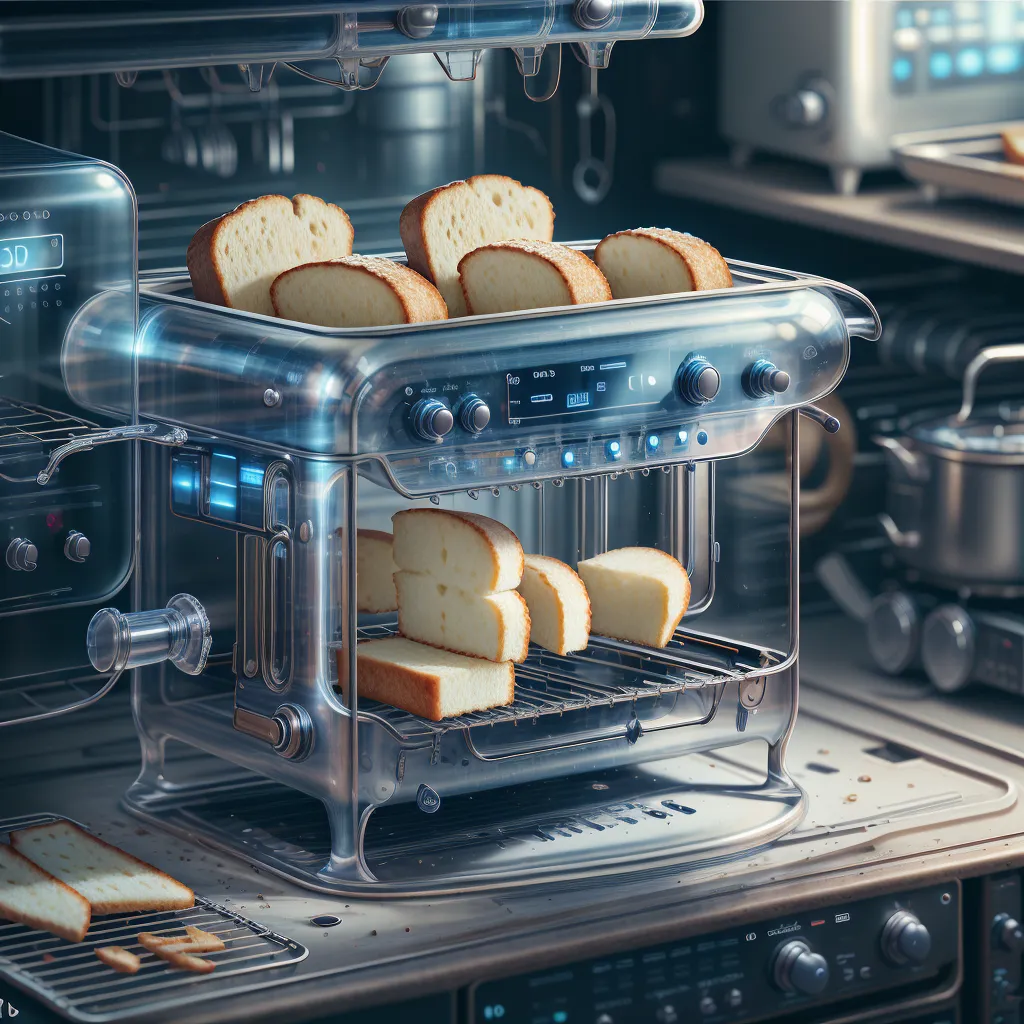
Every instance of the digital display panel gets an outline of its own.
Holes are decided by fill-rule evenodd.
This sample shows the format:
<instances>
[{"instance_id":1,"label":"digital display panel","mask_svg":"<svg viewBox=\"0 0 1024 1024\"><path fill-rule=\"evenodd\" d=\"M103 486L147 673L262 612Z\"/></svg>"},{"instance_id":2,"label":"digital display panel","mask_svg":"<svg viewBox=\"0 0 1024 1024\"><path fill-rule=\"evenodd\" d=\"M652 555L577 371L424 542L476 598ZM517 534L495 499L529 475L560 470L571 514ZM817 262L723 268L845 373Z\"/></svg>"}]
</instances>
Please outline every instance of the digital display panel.
<instances>
[{"instance_id":1,"label":"digital display panel","mask_svg":"<svg viewBox=\"0 0 1024 1024\"><path fill-rule=\"evenodd\" d=\"M526 420L599 412L611 409L659 403L669 388L670 380L661 380L661 371L640 367L635 357L627 356L534 367L507 373L507 417L511 425Z\"/></svg>"},{"instance_id":2,"label":"digital display panel","mask_svg":"<svg viewBox=\"0 0 1024 1024\"><path fill-rule=\"evenodd\" d=\"M28 236L0 239L0 275L23 274L34 273L39 271L60 269L63 265L63 237L60 233L51 235Z\"/></svg>"}]
</instances>

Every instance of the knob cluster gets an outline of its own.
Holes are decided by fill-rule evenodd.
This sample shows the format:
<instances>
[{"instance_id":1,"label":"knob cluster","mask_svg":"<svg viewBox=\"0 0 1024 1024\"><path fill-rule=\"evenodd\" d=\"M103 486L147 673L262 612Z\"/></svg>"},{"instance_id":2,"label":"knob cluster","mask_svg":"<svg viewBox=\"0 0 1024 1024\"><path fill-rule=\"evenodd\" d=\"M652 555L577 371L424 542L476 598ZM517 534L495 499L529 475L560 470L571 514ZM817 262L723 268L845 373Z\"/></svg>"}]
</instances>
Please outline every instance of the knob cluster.
<instances>
[{"instance_id":1,"label":"knob cluster","mask_svg":"<svg viewBox=\"0 0 1024 1024\"><path fill-rule=\"evenodd\" d=\"M490 422L490 410L485 401L475 394L468 394L460 400L454 411L442 400L435 398L423 398L414 403L408 414L409 427L415 435L426 441L438 441L450 432L457 422L462 429L471 434L480 434Z\"/></svg>"}]
</instances>

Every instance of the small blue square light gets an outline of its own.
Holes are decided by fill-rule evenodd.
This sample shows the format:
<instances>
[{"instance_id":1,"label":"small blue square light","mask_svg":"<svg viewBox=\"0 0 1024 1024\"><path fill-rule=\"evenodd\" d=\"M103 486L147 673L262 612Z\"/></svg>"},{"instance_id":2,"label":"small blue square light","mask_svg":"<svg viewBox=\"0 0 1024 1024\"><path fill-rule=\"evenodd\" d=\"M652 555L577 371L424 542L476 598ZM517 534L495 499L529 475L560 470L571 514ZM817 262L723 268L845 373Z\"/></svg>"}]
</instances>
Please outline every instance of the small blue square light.
<instances>
[{"instance_id":1,"label":"small blue square light","mask_svg":"<svg viewBox=\"0 0 1024 1024\"><path fill-rule=\"evenodd\" d=\"M606 458L610 461L617 461L621 456L621 443L617 440L610 440L605 444Z\"/></svg>"},{"instance_id":2,"label":"small blue square light","mask_svg":"<svg viewBox=\"0 0 1024 1024\"><path fill-rule=\"evenodd\" d=\"M656 434L649 434L646 441L648 450L652 452L656 452L660 445L660 437Z\"/></svg>"},{"instance_id":3,"label":"small blue square light","mask_svg":"<svg viewBox=\"0 0 1024 1024\"><path fill-rule=\"evenodd\" d=\"M980 49L972 47L961 50L956 56L956 67L959 74L965 77L977 77L984 69L984 59Z\"/></svg>"},{"instance_id":4,"label":"small blue square light","mask_svg":"<svg viewBox=\"0 0 1024 1024\"><path fill-rule=\"evenodd\" d=\"M569 468L573 466L575 462L575 456L573 450L567 450L562 453L561 460L564 467Z\"/></svg>"},{"instance_id":5,"label":"small blue square light","mask_svg":"<svg viewBox=\"0 0 1024 1024\"><path fill-rule=\"evenodd\" d=\"M929 72L932 78L940 80L948 79L951 75L953 70L953 61L949 52L945 51L935 51L930 55L929 62Z\"/></svg>"},{"instance_id":6,"label":"small blue square light","mask_svg":"<svg viewBox=\"0 0 1024 1024\"><path fill-rule=\"evenodd\" d=\"M894 60L892 68L892 74L895 81L900 82L906 82L912 77L913 71L913 67L912 62L907 58L901 57Z\"/></svg>"}]
</instances>

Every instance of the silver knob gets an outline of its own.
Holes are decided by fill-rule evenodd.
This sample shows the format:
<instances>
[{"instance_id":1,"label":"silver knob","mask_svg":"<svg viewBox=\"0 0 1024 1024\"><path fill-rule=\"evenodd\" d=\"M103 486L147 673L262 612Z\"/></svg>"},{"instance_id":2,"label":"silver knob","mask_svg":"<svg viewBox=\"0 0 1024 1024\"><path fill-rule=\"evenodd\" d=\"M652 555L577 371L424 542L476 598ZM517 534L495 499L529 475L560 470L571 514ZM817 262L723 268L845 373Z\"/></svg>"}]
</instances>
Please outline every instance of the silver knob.
<instances>
[{"instance_id":1,"label":"silver knob","mask_svg":"<svg viewBox=\"0 0 1024 1024\"><path fill-rule=\"evenodd\" d=\"M792 940L783 944L776 954L772 968L772 977L776 987L785 992L796 992L808 995L820 994L828 984L829 970L827 960L820 954L814 953L804 940Z\"/></svg>"},{"instance_id":2,"label":"silver knob","mask_svg":"<svg viewBox=\"0 0 1024 1024\"><path fill-rule=\"evenodd\" d=\"M885 672L895 675L902 673L914 662L920 647L921 622L916 604L910 596L900 592L879 595L872 603L867 622L867 638L869 650L876 664Z\"/></svg>"},{"instance_id":3,"label":"silver knob","mask_svg":"<svg viewBox=\"0 0 1024 1024\"><path fill-rule=\"evenodd\" d=\"M945 605L938 608L927 617L922 628L921 658L926 673L933 684L940 691L948 693L958 690L968 682L973 670L975 654L975 632L973 623L968 613L957 605Z\"/></svg>"},{"instance_id":4,"label":"silver knob","mask_svg":"<svg viewBox=\"0 0 1024 1024\"><path fill-rule=\"evenodd\" d=\"M400 9L397 18L397 26L402 33L411 39L421 39L429 37L433 32L436 26L439 14L437 5L426 5L424 6L411 6Z\"/></svg>"},{"instance_id":5,"label":"silver knob","mask_svg":"<svg viewBox=\"0 0 1024 1024\"><path fill-rule=\"evenodd\" d=\"M286 703L278 709L272 720L278 728L278 739L273 745L275 750L284 757L293 760L302 760L309 753L312 743L313 729L312 720L304 708Z\"/></svg>"},{"instance_id":6,"label":"silver knob","mask_svg":"<svg viewBox=\"0 0 1024 1024\"><path fill-rule=\"evenodd\" d=\"M77 563L85 562L91 553L91 542L85 535L78 531L71 531L67 536L64 547L64 554L71 561Z\"/></svg>"},{"instance_id":7,"label":"silver knob","mask_svg":"<svg viewBox=\"0 0 1024 1024\"><path fill-rule=\"evenodd\" d=\"M584 30L592 31L604 28L611 22L614 11L614 0L576 0L573 9L573 17L577 25Z\"/></svg>"},{"instance_id":8,"label":"silver knob","mask_svg":"<svg viewBox=\"0 0 1024 1024\"><path fill-rule=\"evenodd\" d=\"M467 432L479 434L488 426L491 414L489 407L480 397L473 393L464 397L459 404L457 411L460 424Z\"/></svg>"},{"instance_id":9,"label":"silver knob","mask_svg":"<svg viewBox=\"0 0 1024 1024\"><path fill-rule=\"evenodd\" d=\"M37 568L38 550L34 543L26 538L16 537L9 544L6 553L6 562L9 568L16 571L33 571Z\"/></svg>"},{"instance_id":10,"label":"silver knob","mask_svg":"<svg viewBox=\"0 0 1024 1024\"><path fill-rule=\"evenodd\" d=\"M747 392L751 397L759 399L786 392L790 386L791 380L790 376L786 371L778 369L772 362L764 359L757 359L747 371L745 383Z\"/></svg>"},{"instance_id":11,"label":"silver knob","mask_svg":"<svg viewBox=\"0 0 1024 1024\"><path fill-rule=\"evenodd\" d=\"M993 926L995 941L1002 949L1012 952L1020 952L1024 947L1024 929L1019 922L1008 914L1002 913L994 917Z\"/></svg>"},{"instance_id":12,"label":"silver knob","mask_svg":"<svg viewBox=\"0 0 1024 1024\"><path fill-rule=\"evenodd\" d=\"M783 119L789 124L796 127L813 127L824 121L828 111L827 101L821 93L813 89L805 88L798 90L786 97L782 104L781 111Z\"/></svg>"},{"instance_id":13,"label":"silver knob","mask_svg":"<svg viewBox=\"0 0 1024 1024\"><path fill-rule=\"evenodd\" d=\"M899 910L890 917L884 927L881 939L882 952L887 960L898 967L909 963L920 964L926 960L931 948L931 937L927 928L912 912L905 910Z\"/></svg>"},{"instance_id":14,"label":"silver knob","mask_svg":"<svg viewBox=\"0 0 1024 1024\"><path fill-rule=\"evenodd\" d=\"M426 398L416 402L410 411L409 416L410 425L413 432L422 439L430 441L439 440L449 433L454 425L454 418L450 409L442 402L436 399Z\"/></svg>"}]
</instances>

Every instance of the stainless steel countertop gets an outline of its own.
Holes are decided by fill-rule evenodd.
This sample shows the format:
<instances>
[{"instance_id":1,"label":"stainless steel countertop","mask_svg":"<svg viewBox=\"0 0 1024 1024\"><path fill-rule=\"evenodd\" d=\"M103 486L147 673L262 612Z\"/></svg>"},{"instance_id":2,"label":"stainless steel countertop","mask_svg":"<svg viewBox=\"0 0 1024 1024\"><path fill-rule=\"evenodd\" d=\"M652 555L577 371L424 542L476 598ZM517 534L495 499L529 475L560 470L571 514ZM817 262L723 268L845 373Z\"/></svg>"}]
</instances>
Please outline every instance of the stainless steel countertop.
<instances>
[{"instance_id":1,"label":"stainless steel countertop","mask_svg":"<svg viewBox=\"0 0 1024 1024\"><path fill-rule=\"evenodd\" d=\"M1024 273L1024 211L975 200L945 200L933 205L912 184L876 187L869 182L857 195L845 196L835 193L825 169L805 164L757 157L750 166L738 169L723 158L665 161L655 169L655 189L665 194L695 199L946 258L1015 273Z\"/></svg>"}]
</instances>

